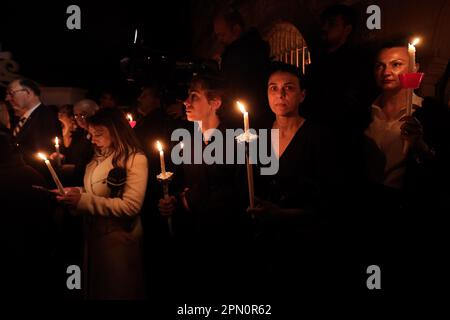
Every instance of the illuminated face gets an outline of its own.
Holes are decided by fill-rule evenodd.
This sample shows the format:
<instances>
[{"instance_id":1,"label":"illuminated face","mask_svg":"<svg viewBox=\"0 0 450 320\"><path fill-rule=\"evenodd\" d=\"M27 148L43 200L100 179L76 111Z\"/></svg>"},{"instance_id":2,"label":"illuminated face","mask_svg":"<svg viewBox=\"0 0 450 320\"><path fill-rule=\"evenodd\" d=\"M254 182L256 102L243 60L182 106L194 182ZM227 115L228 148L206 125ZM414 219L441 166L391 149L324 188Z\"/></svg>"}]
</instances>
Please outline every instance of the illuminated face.
<instances>
[{"instance_id":1,"label":"illuminated face","mask_svg":"<svg viewBox=\"0 0 450 320\"><path fill-rule=\"evenodd\" d=\"M398 76L400 74L407 73L409 66L409 58L408 51L406 47L395 47L393 48L388 48L381 50L378 56L377 61L375 67L375 79L378 86L384 91L400 90L401 88L400 82Z\"/></svg>"},{"instance_id":2,"label":"illuminated face","mask_svg":"<svg viewBox=\"0 0 450 320\"><path fill-rule=\"evenodd\" d=\"M216 111L218 108L215 103L212 103L212 101L209 101L206 94L206 90L196 87L189 90L188 96L184 103L186 107L186 116L189 121L203 121L208 119L216 115Z\"/></svg>"},{"instance_id":3,"label":"illuminated face","mask_svg":"<svg viewBox=\"0 0 450 320\"><path fill-rule=\"evenodd\" d=\"M29 106L29 101L31 96L30 94L30 90L21 86L19 81L13 81L8 87L6 94L6 100L10 102L13 108L16 115L21 116L26 112Z\"/></svg>"},{"instance_id":4,"label":"illuminated face","mask_svg":"<svg viewBox=\"0 0 450 320\"><path fill-rule=\"evenodd\" d=\"M96 125L91 125L88 130L92 138L92 143L96 145L98 148L103 150L111 147L112 143L111 136L109 131L106 127L101 125L95 126Z\"/></svg>"},{"instance_id":5,"label":"illuminated face","mask_svg":"<svg viewBox=\"0 0 450 320\"><path fill-rule=\"evenodd\" d=\"M88 129L87 126L86 118L92 116L95 112L95 110L91 108L88 104L83 103L79 103L74 106L74 117L76 122L78 126L86 130Z\"/></svg>"},{"instance_id":6,"label":"illuminated face","mask_svg":"<svg viewBox=\"0 0 450 320\"><path fill-rule=\"evenodd\" d=\"M277 116L297 116L298 112L299 106L303 101L305 97L305 91L301 89L298 78L292 74L287 72L276 72L270 76L268 83L268 98L270 107L273 113Z\"/></svg>"}]
</instances>

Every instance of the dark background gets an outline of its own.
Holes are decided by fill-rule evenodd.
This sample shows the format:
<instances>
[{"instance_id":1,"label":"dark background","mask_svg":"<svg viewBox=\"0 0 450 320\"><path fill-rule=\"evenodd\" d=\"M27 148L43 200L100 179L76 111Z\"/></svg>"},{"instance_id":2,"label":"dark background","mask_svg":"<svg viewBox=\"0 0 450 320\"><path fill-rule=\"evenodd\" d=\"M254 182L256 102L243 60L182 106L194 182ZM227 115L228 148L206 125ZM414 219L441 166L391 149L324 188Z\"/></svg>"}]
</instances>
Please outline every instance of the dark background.
<instances>
[{"instance_id":1,"label":"dark background","mask_svg":"<svg viewBox=\"0 0 450 320\"><path fill-rule=\"evenodd\" d=\"M112 84L121 80L120 59L130 54L133 49L134 32L138 27L138 47L145 47L147 51L177 57L190 57L190 1L138 1L133 0L120 2L104 1L36 1L32 2L14 1L1 1L0 35L1 51L11 51L14 59L20 66L20 74L33 79L47 86L68 86L91 87ZM67 6L77 4L81 10L81 30L69 30L66 26L67 19L70 15L66 13Z\"/></svg>"}]
</instances>

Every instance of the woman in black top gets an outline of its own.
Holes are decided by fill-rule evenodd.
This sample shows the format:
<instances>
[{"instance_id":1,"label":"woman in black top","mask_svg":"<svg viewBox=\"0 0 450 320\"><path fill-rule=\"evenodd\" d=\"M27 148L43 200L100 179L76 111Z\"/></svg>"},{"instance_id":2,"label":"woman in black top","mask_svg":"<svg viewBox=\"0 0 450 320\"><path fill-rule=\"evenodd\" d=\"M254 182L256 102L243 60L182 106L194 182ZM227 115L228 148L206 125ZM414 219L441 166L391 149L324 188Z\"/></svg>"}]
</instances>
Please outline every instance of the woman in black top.
<instances>
[{"instance_id":1,"label":"woman in black top","mask_svg":"<svg viewBox=\"0 0 450 320\"><path fill-rule=\"evenodd\" d=\"M188 97L185 102L187 119L195 124L191 137L198 135L202 141L183 141L185 147L183 152L186 157L189 145L191 153L190 163L183 163L180 172L176 172L172 186L178 185L181 192L177 198L173 196L169 199L162 199L158 202L161 215L173 215L175 233L184 249L175 256L182 261L173 263L176 267L172 275L180 274L182 277L173 286L183 284L181 288L171 289L171 294L176 291L181 294L184 288L201 287L196 293L211 295L229 291L225 287L234 288L250 269L246 266L245 259L250 231L250 216L246 214L247 198L245 183L245 167L233 164L205 163L207 159L203 156L200 163L194 163L195 144L201 147L201 153L216 142L214 135L222 135L225 139L225 127L218 114L225 105L226 97L221 78L216 74L206 74L195 77L191 83ZM226 160L225 142L221 151ZM191 289L187 294L192 295Z\"/></svg>"},{"instance_id":2,"label":"woman in black top","mask_svg":"<svg viewBox=\"0 0 450 320\"><path fill-rule=\"evenodd\" d=\"M269 139L272 152L274 152L279 165L278 171L273 175L257 175L255 190L258 198L256 208L249 208L248 212L255 216L257 236L255 259L256 278L260 279L259 290L269 295L273 293L311 288L319 288L322 280L322 267L329 265L322 257L329 257L327 241L330 216L336 215L336 196L340 179L337 168L332 135L317 124L299 115L299 108L305 97L306 92L303 88L299 70L294 66L278 63L274 63L271 69L268 81L268 99L270 107L276 118L271 127L272 131ZM287 290L287 284L292 285L292 290Z\"/></svg>"},{"instance_id":3,"label":"woman in black top","mask_svg":"<svg viewBox=\"0 0 450 320\"><path fill-rule=\"evenodd\" d=\"M94 154L94 150L91 141L87 138L88 132L77 125L74 117L73 106L71 105L64 105L60 107L58 114L58 118L62 125L62 129L63 135L60 148L60 155L63 163L62 170L63 172L62 177L65 185L80 185L83 181L84 171L87 164L92 158ZM53 153L50 157L52 160L56 159L57 154Z\"/></svg>"},{"instance_id":4,"label":"woman in black top","mask_svg":"<svg viewBox=\"0 0 450 320\"><path fill-rule=\"evenodd\" d=\"M303 228L310 225L307 221L313 217L317 217L319 212L324 213L330 204L332 187L339 181L332 136L327 130L299 115L299 108L305 97L305 91L302 86L300 75L296 67L277 63L272 66L268 82L268 98L270 107L276 118L272 125L270 137L271 149L279 163L279 168L277 173L273 175L262 175L258 177L257 194L260 198L260 206L248 210L263 221L267 220L266 228L282 237L298 236L302 234L295 232L296 228Z\"/></svg>"}]
</instances>

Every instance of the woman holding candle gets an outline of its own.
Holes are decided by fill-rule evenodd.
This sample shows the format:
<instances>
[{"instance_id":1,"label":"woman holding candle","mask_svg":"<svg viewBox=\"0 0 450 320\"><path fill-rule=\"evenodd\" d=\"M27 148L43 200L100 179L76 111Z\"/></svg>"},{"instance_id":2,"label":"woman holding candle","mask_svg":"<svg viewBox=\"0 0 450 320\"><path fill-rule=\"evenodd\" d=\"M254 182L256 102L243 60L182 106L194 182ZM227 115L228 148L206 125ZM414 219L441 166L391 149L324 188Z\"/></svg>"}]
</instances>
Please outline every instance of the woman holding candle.
<instances>
[{"instance_id":1,"label":"woman holding candle","mask_svg":"<svg viewBox=\"0 0 450 320\"><path fill-rule=\"evenodd\" d=\"M162 199L158 202L161 215L174 215L173 219L176 237L181 238L186 246L184 252L189 255L190 264L188 271L190 276L179 281L194 281L185 285L187 288L198 285L208 287L205 292L211 292L216 288L228 285L232 286L243 272L242 268L245 264L245 256L238 253L246 249L246 240L252 234L249 229L250 217L244 212L248 202L245 174L245 167L232 164L207 164L203 161L199 164L194 164L194 146L197 141L183 141L184 146L183 153L187 149L191 149L191 164L183 164L181 170L175 171L173 186L178 186L179 196L172 196L168 199ZM226 96L222 79L216 73L209 73L195 76L190 85L188 96L185 102L187 118L190 122L194 122L194 132L191 136L200 135L200 144L202 151L215 141L214 132L220 133L225 137L225 127L220 118L220 111L226 104ZM233 252L233 254L224 256L222 252ZM225 145L221 147L225 158ZM220 278L214 275L220 273ZM214 282L209 281L214 277Z\"/></svg>"},{"instance_id":2,"label":"woman holding candle","mask_svg":"<svg viewBox=\"0 0 450 320\"><path fill-rule=\"evenodd\" d=\"M257 229L256 253L254 257L256 266L254 270L257 278L266 279L259 288L269 293L279 292L278 283L293 283L301 276L302 283L301 287L305 288L307 281L313 281L317 289L319 282L313 275L314 271L319 276L322 264L317 256L307 254L319 252L326 257L325 249L316 247L323 242L324 230L327 225L331 211L336 209L333 196L339 192L340 177L337 165L332 135L321 126L299 115L299 110L306 94L303 85L300 69L294 66L278 62L272 64L269 75L267 88L268 102L276 118L271 127L272 131L267 143L279 162L278 172L273 175L255 175L256 207L247 209L255 218ZM271 278L266 277L270 272Z\"/></svg>"},{"instance_id":3,"label":"woman holding candle","mask_svg":"<svg viewBox=\"0 0 450 320\"><path fill-rule=\"evenodd\" d=\"M236 165L214 164L208 165L204 163L195 165L193 160L190 164L184 164L182 172L183 178L181 192L179 199L185 211L190 213L194 223L195 234L203 234L216 239L230 236L228 227L243 218L239 209L242 205L241 200L246 197L246 190L242 196L235 187L238 169ZM202 150L208 145L212 136L211 131L219 130L225 137L225 127L220 118L219 113L226 100L223 82L219 75L211 73L209 74L196 76L191 83L188 97L185 102L187 119L196 123L193 130L201 130L203 141ZM160 212L166 214L173 213L175 197L168 200L160 199ZM194 144L192 140L192 147L192 157L194 157Z\"/></svg>"},{"instance_id":4,"label":"woman holding candle","mask_svg":"<svg viewBox=\"0 0 450 320\"><path fill-rule=\"evenodd\" d=\"M365 133L368 141L367 154L367 163L370 181L394 190L403 190L407 170L411 165L433 161L439 146L440 134L436 135L439 131L445 118L445 112L438 115L440 107L434 108L426 101L414 94L412 99L413 113L408 115L408 89L402 88L398 75L418 70L418 66L410 66L411 60L411 50L408 51L408 42L400 40L395 40L386 43L379 51L376 60L374 74L377 85L382 92L372 105L372 119ZM407 154L404 151L404 143L408 144ZM428 108L423 108L424 103L428 104Z\"/></svg>"},{"instance_id":5,"label":"woman holding candle","mask_svg":"<svg viewBox=\"0 0 450 320\"><path fill-rule=\"evenodd\" d=\"M429 98L423 99L414 94L412 98L412 114L408 115L410 89L402 87L399 75L417 71L419 65L410 65L414 60L412 47L403 39L394 39L382 45L376 57L374 75L380 94L373 103L371 112L372 118L370 124L366 130L366 157L369 185L364 203L371 204L364 207L366 219L363 223L365 225L366 247L371 253L371 259L388 262L394 265L403 265L413 260L418 262L414 270L424 270L425 265L420 265L420 261L428 262L428 250L435 247L436 242L428 243L431 238L427 231L435 233L442 207L440 202L448 184L445 175L447 171L450 141L449 128L449 115L447 110ZM400 270L401 278L405 279L415 277ZM404 149L405 141L408 146L406 154Z\"/></svg>"},{"instance_id":6,"label":"woman holding candle","mask_svg":"<svg viewBox=\"0 0 450 320\"><path fill-rule=\"evenodd\" d=\"M61 178L66 185L78 185L82 183L85 169L87 164L92 158L94 151L93 147L90 141L87 137L87 131L81 127L77 125L77 121L84 124L83 119L87 119L87 114L82 116L80 113L80 104L77 104L77 120L75 120L74 113L74 107L71 105L64 105L60 107L58 114L58 118L62 125L63 131L62 129L63 135L59 142L60 158L63 164ZM49 156L53 160L57 159L58 153L55 152ZM81 107L84 107L82 103Z\"/></svg>"},{"instance_id":7,"label":"woman holding candle","mask_svg":"<svg viewBox=\"0 0 450 320\"><path fill-rule=\"evenodd\" d=\"M57 197L57 199L85 216L85 272L87 272L87 298L92 299L137 299L143 297L142 251L141 243L142 239L142 231L139 213L144 200L147 182L147 160L140 147L139 143L125 117L120 111L113 109L102 109L87 120L88 130L92 137L92 142L96 147L96 152L91 162L87 165L84 180L84 188L66 188L67 195ZM125 172L126 180L122 184L122 188L117 188L120 180L112 176L112 172Z\"/></svg>"},{"instance_id":8,"label":"woman holding candle","mask_svg":"<svg viewBox=\"0 0 450 320\"><path fill-rule=\"evenodd\" d=\"M278 137L272 134L270 140L271 147L279 162L279 170L275 175L258 177L257 195L263 199L259 199L260 206L248 210L261 219L269 218L287 222L294 222L315 212L319 207L324 205L323 198L326 183L336 182L336 167L331 136L321 127L299 115L299 108L306 96L299 69L294 66L282 63L274 63L271 68L268 83L268 98L270 107L276 118L270 129L278 131ZM295 227L295 223L289 226Z\"/></svg>"},{"instance_id":9,"label":"woman holding candle","mask_svg":"<svg viewBox=\"0 0 450 320\"><path fill-rule=\"evenodd\" d=\"M64 147L68 147L71 145L72 139L72 134L77 128L76 122L74 116L73 109L73 105L67 104L60 106L58 113L58 119L61 123L62 127L63 143L62 143Z\"/></svg>"},{"instance_id":10,"label":"woman holding candle","mask_svg":"<svg viewBox=\"0 0 450 320\"><path fill-rule=\"evenodd\" d=\"M419 218L424 211L428 211L439 202L439 196L445 188L443 172L447 172L449 148L449 114L447 109L430 98L423 99L414 94L412 98L412 114L408 116L411 99L410 95L412 89L403 88L399 79L399 75L419 70L417 65L411 67L410 63L415 60L415 48L403 39L395 39L384 43L377 54L374 71L375 80L381 92L372 105L372 118L370 124L365 132L367 141L366 152L366 163L370 188L368 194L377 199L373 208L379 212L385 213L378 219L380 227L374 227L374 233L388 225L392 226L393 233L399 234L398 230L413 230L405 227L406 220L410 223L414 222L414 217ZM397 217L394 222L391 217Z\"/></svg>"},{"instance_id":11,"label":"woman holding candle","mask_svg":"<svg viewBox=\"0 0 450 320\"><path fill-rule=\"evenodd\" d=\"M216 239L225 238L230 239L234 237L229 228L236 228L245 218L243 214L243 199L247 199L247 190L240 192L236 187L237 183L245 184L245 171L240 171L236 165L214 164L194 164L193 160L190 164L184 164L182 173L184 177L179 200L192 219L195 237L207 236ZM191 83L188 97L185 102L187 119L195 123L194 130L201 130L203 143L202 150L207 146L213 136L213 131L219 131L225 137L225 127L219 115L226 102L226 97L223 82L220 76L214 73L195 76ZM160 199L160 213L167 214L173 212L176 199L173 197L168 200ZM192 157L194 157L194 141L188 142L183 141L184 145L191 143ZM226 149L223 145L224 159Z\"/></svg>"}]
</instances>

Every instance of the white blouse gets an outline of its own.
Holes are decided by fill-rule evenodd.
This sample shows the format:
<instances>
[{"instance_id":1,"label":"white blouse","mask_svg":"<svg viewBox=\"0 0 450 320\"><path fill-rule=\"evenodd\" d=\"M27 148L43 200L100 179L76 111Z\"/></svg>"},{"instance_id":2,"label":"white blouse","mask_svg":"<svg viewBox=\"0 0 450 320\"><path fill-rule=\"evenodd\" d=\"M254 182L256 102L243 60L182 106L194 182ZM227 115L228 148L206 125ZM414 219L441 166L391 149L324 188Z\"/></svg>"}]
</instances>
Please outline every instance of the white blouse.
<instances>
[{"instance_id":1,"label":"white blouse","mask_svg":"<svg viewBox=\"0 0 450 320\"><path fill-rule=\"evenodd\" d=\"M403 152L403 141L401 137L401 127L404 122L399 120L406 115L406 106L400 110L398 114L394 119L388 120L382 109L374 103L372 106L372 121L370 125L366 130L365 133L369 141L368 154L369 172L371 180L394 188L402 188L404 175L406 166L406 156ZM413 111L422 106L423 99L413 94Z\"/></svg>"}]
</instances>

